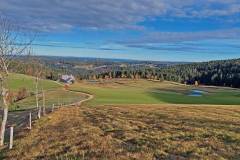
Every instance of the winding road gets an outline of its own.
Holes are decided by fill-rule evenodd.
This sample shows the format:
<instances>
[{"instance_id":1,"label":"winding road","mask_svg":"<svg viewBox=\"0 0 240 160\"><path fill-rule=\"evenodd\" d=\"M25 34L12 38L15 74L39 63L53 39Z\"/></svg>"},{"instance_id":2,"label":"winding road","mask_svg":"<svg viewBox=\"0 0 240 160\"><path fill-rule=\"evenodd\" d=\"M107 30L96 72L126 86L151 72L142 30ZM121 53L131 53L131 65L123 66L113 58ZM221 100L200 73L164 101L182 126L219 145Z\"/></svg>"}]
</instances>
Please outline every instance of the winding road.
<instances>
[{"instance_id":1,"label":"winding road","mask_svg":"<svg viewBox=\"0 0 240 160\"><path fill-rule=\"evenodd\" d=\"M12 125L14 126L15 133L17 133L23 130L27 129L27 128L29 124L29 115L30 111L32 115L32 120L33 122L37 120L38 119L37 116L38 109L36 108L34 109L29 109L22 111L17 111L9 112L7 125L9 126ZM86 98L81 100L81 101L73 103L60 106L56 106L56 108L61 107L75 106L79 106L83 104L85 102L89 101L95 97L93 95L78 91L67 90L67 91L72 92L78 93L83 95L84 97L88 97ZM46 114L48 114L52 112L52 108L47 107L46 110ZM7 133L5 134L8 134L8 130L7 128ZM62 83L61 85L63 86Z\"/></svg>"}]
</instances>

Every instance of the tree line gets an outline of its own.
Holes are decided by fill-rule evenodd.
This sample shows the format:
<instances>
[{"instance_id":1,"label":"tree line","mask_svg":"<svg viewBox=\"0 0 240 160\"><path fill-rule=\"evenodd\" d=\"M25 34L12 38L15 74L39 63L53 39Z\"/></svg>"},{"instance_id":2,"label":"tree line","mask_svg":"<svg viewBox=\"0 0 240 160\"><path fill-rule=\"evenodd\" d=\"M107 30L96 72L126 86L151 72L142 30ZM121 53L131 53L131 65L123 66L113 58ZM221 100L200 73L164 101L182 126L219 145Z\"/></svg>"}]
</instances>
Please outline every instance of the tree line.
<instances>
[{"instance_id":1,"label":"tree line","mask_svg":"<svg viewBox=\"0 0 240 160\"><path fill-rule=\"evenodd\" d=\"M14 72L30 75L33 75L40 66L42 67L42 71L41 78L49 79L54 80L58 80L60 74L72 74L79 80L95 80L100 79L119 78L142 79L165 80L188 84L195 84L196 80L200 84L207 85L224 86L229 87L240 88L240 59L225 60L197 63L181 64L168 66L158 67L151 67L144 65L139 66L137 65L130 65L132 64L122 66L118 65L107 65L103 68L90 70L79 68L73 68L78 62L71 63L67 65L56 67L52 62L50 63L43 60L39 63L25 63L27 58L22 60L16 59L11 65L11 71ZM54 62L57 63L57 61Z\"/></svg>"},{"instance_id":2,"label":"tree line","mask_svg":"<svg viewBox=\"0 0 240 160\"><path fill-rule=\"evenodd\" d=\"M199 63L195 63L183 65L178 65L165 68L160 70L161 74L162 74L164 79L172 81L174 81L182 83L192 84L196 81L197 81L201 84L207 85L224 86L238 88L240 87L240 59L235 59L231 60L214 61Z\"/></svg>"},{"instance_id":3,"label":"tree line","mask_svg":"<svg viewBox=\"0 0 240 160\"><path fill-rule=\"evenodd\" d=\"M188 84L195 84L196 80L200 84L207 85L224 86L229 87L240 88L240 59L234 59L232 60L214 61L198 63L175 65L167 67L155 68L143 67L114 67L104 71L103 72L99 71L93 71L85 72L85 74L79 74L78 76L83 79L94 79L117 78L148 79L160 80L161 81L166 80L171 81Z\"/></svg>"}]
</instances>

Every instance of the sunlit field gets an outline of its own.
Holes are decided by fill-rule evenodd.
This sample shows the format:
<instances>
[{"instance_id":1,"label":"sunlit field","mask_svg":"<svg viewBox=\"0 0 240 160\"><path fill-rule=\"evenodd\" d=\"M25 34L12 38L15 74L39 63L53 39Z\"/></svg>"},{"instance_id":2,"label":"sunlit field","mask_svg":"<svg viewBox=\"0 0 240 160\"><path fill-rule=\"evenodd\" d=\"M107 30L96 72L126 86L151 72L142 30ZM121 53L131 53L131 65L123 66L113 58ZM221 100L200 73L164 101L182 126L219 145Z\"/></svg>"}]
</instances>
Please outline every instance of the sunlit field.
<instances>
[{"instance_id":1,"label":"sunlit field","mask_svg":"<svg viewBox=\"0 0 240 160\"><path fill-rule=\"evenodd\" d=\"M27 133L21 138L16 140L15 145L13 150L7 152L7 159L98 159L144 159L148 160L157 159L209 159L213 160L226 159L239 159L240 155L240 136L239 132L240 116L240 106L230 106L186 105L165 105L131 105L119 106L113 105L89 107L73 107L63 108L37 122L32 131Z\"/></svg>"},{"instance_id":2,"label":"sunlit field","mask_svg":"<svg viewBox=\"0 0 240 160\"><path fill-rule=\"evenodd\" d=\"M0 0L0 156L0 160L179 160L240 160L240 0L31 0Z\"/></svg>"},{"instance_id":3,"label":"sunlit field","mask_svg":"<svg viewBox=\"0 0 240 160\"><path fill-rule=\"evenodd\" d=\"M227 88L215 87L211 87L199 86L201 87L188 86L176 83L168 82L169 81L162 82L156 81L156 82L144 80L134 80L119 79L115 80L108 80L104 82L91 82L87 81L79 83L74 84L70 89L76 91L81 91L93 94L95 97L91 103L94 104L140 104L160 104L164 103L177 104L209 104L232 105L236 105L240 104L240 90L233 89ZM205 91L202 96L189 96L190 92L194 89Z\"/></svg>"},{"instance_id":4,"label":"sunlit field","mask_svg":"<svg viewBox=\"0 0 240 160\"><path fill-rule=\"evenodd\" d=\"M99 82L97 81L86 81L78 82L70 86L69 90L64 89L61 85L54 82L47 84L46 95L47 99L46 102L47 106L60 101L68 104L86 99L88 95L84 95L80 92L91 93L94 97L92 100L80 106L68 106L58 109L39 120L35 121L32 131L17 129L20 130L15 133L13 150L2 150L1 155L3 159L95 159L144 159L148 160L157 159L209 159L213 160L226 159L238 159L240 156L240 136L239 132L240 118L240 91L236 89L218 87L194 86L188 86L176 83L144 80L116 79ZM35 103L35 96L30 96L14 105L18 110L32 108ZM15 115L11 112L10 117L16 117L16 119L9 119L12 124L22 125L19 121L23 121L23 127L27 125L25 116L29 113L24 111ZM190 95L193 90L201 90L202 96L192 96ZM22 81L18 81L23 85Z\"/></svg>"},{"instance_id":5,"label":"sunlit field","mask_svg":"<svg viewBox=\"0 0 240 160\"><path fill-rule=\"evenodd\" d=\"M60 84L53 81L47 80L40 80L39 85L39 105L43 104L42 100L42 96L41 92L43 88L45 93L46 101L45 103L46 107L50 107L54 104L56 105L67 104L71 104L77 102L78 102L83 99L86 98L84 94L74 92L70 92L64 89L64 87ZM35 94L35 78L30 76L19 74L10 74L8 78L9 80L8 85L10 89L10 91L16 94L22 89L25 88L28 94L33 93ZM31 109L36 108L36 104L35 95L27 95L29 96L23 99L10 105L10 110L20 110Z\"/></svg>"},{"instance_id":6,"label":"sunlit field","mask_svg":"<svg viewBox=\"0 0 240 160\"><path fill-rule=\"evenodd\" d=\"M31 92L35 91L35 78L33 77L21 74L19 74L11 73L8 77L8 82L7 84L10 89L10 91L16 92L20 89L22 88L26 88L27 90ZM40 89L45 89L50 90L62 87L60 85L52 81L48 80L43 80L39 82Z\"/></svg>"},{"instance_id":7,"label":"sunlit field","mask_svg":"<svg viewBox=\"0 0 240 160\"><path fill-rule=\"evenodd\" d=\"M75 103L81 101L81 100L87 98L82 94L80 93L70 92L66 90L62 89L56 89L58 90L47 91L45 94L46 98L46 102L45 103L46 107L52 107L53 103L56 106L60 105L69 104ZM36 104L35 96L32 96L20 101L12 106L12 109L16 110L21 109L28 109L33 108L37 105ZM43 102L42 98L39 98L39 104L42 105L43 103Z\"/></svg>"}]
</instances>

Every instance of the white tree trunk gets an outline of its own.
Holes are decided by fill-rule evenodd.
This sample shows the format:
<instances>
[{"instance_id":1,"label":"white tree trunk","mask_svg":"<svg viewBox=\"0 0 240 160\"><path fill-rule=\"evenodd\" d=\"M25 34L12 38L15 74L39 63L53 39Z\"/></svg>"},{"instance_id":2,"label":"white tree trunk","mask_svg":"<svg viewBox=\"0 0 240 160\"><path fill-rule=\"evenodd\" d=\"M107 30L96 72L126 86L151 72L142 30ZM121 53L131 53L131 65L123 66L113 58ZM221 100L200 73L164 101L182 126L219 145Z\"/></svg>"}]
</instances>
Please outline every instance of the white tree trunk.
<instances>
[{"instance_id":1,"label":"white tree trunk","mask_svg":"<svg viewBox=\"0 0 240 160\"><path fill-rule=\"evenodd\" d=\"M7 77L9 73L8 71L8 67L13 60L13 58L22 54L27 50L32 42L33 39L29 40L29 42L28 43L28 38L18 32L19 30L15 30L15 25L13 25L6 19L0 15L0 30L1 28L0 37L0 87L1 91L0 96L3 103L3 112L1 128L0 135L0 145L4 145L4 136L7 122L8 114L8 109L9 105L8 98L8 92L7 88L4 87L8 86L3 82L7 82ZM23 40L26 38L27 41Z\"/></svg>"},{"instance_id":2,"label":"white tree trunk","mask_svg":"<svg viewBox=\"0 0 240 160\"><path fill-rule=\"evenodd\" d=\"M45 94L42 88L42 94L43 108L43 116L47 115L46 114L46 109L45 106L46 108L45 103Z\"/></svg>"},{"instance_id":3,"label":"white tree trunk","mask_svg":"<svg viewBox=\"0 0 240 160\"><path fill-rule=\"evenodd\" d=\"M13 147L13 126L11 126L10 129L10 135L9 139L10 137L9 141L10 139L9 144L9 149L12 149Z\"/></svg>"},{"instance_id":4,"label":"white tree trunk","mask_svg":"<svg viewBox=\"0 0 240 160\"><path fill-rule=\"evenodd\" d=\"M52 112L54 112L55 104L53 104L52 107Z\"/></svg>"},{"instance_id":5,"label":"white tree trunk","mask_svg":"<svg viewBox=\"0 0 240 160\"><path fill-rule=\"evenodd\" d=\"M3 146L4 144L4 139L6 126L7 122L8 112L8 108L4 108L3 111L3 117L1 127L0 139L1 137L0 141L0 145Z\"/></svg>"},{"instance_id":6,"label":"white tree trunk","mask_svg":"<svg viewBox=\"0 0 240 160\"><path fill-rule=\"evenodd\" d=\"M36 106L38 110L38 119L42 118L41 117L41 107L39 105L38 92L38 86L39 80L37 76L36 79L36 84L35 88L36 92L35 95L36 93Z\"/></svg>"},{"instance_id":7,"label":"white tree trunk","mask_svg":"<svg viewBox=\"0 0 240 160\"><path fill-rule=\"evenodd\" d=\"M0 145L3 146L4 144L4 139L6 126L7 122L8 114L8 102L7 104L8 91L3 87L2 86L2 91L3 105L4 105L3 110L2 122L1 126L0 137Z\"/></svg>"}]
</instances>

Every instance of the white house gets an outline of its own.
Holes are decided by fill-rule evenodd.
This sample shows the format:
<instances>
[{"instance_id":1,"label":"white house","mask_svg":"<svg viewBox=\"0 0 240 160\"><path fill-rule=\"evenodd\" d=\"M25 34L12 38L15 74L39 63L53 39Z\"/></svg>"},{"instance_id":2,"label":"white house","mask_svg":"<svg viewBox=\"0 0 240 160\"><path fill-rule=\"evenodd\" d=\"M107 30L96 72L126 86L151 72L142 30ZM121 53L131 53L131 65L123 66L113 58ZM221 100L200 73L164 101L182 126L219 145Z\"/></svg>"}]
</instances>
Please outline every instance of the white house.
<instances>
[{"instance_id":1,"label":"white house","mask_svg":"<svg viewBox=\"0 0 240 160\"><path fill-rule=\"evenodd\" d=\"M75 81L75 77L72 75L61 75L60 80L61 82L69 84L73 84Z\"/></svg>"}]
</instances>

